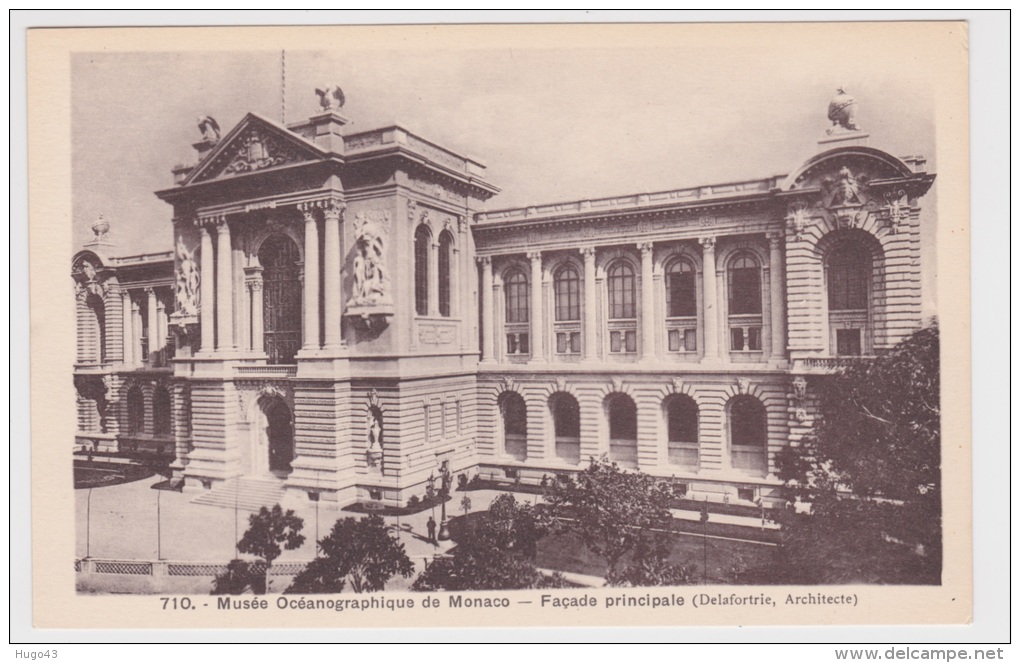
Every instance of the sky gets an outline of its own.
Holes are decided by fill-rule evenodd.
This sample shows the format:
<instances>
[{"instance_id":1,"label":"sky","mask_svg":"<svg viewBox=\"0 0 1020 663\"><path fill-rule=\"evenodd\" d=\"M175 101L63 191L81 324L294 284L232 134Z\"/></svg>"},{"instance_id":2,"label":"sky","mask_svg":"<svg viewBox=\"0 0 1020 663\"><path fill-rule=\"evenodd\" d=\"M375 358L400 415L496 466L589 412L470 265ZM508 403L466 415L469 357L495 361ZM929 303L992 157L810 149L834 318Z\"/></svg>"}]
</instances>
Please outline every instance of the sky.
<instances>
[{"instance_id":1,"label":"sky","mask_svg":"<svg viewBox=\"0 0 1020 663\"><path fill-rule=\"evenodd\" d=\"M934 102L924 68L916 68L917 52L891 41L873 50L820 40L806 44L779 34L764 47L739 48L731 41L687 43L682 39L646 47L578 40L557 47L554 40L495 41L492 47L443 48L441 39L432 48L378 48L314 50L286 49L284 71L280 50L223 51L85 52L72 55L72 197L76 244L91 238L90 225L101 215L111 223L110 239L120 255L171 249L171 208L152 193L172 185L171 167L194 161L198 116L213 115L225 134L250 110L280 122L284 104L288 123L306 118L318 108L314 87L336 83L344 89L351 133L397 122L428 139L486 163L488 180L503 190L487 204L492 209L719 183L789 173L818 150L817 141L829 126L826 108L838 85L858 99L860 126L870 134L870 145L898 156L924 154L935 171ZM924 251L932 255L934 229L925 229Z\"/></svg>"}]
</instances>

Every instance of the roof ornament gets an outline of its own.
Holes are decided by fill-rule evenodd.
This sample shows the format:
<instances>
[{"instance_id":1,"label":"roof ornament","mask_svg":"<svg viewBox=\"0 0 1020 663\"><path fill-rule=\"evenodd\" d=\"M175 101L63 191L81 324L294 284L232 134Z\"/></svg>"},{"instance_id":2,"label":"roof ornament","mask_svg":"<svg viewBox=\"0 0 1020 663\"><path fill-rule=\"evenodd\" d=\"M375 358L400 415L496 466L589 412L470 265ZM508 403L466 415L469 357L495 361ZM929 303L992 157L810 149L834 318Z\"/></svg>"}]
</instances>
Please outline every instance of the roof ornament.
<instances>
[{"instance_id":1,"label":"roof ornament","mask_svg":"<svg viewBox=\"0 0 1020 663\"><path fill-rule=\"evenodd\" d=\"M826 132L830 135L838 132L857 131L861 130L856 121L856 115L858 107L856 99L845 92L844 86L839 86L836 94L829 103L827 115L833 126Z\"/></svg>"},{"instance_id":2,"label":"roof ornament","mask_svg":"<svg viewBox=\"0 0 1020 663\"><path fill-rule=\"evenodd\" d=\"M220 128L214 117L206 115L198 118L198 129L202 134L203 140L212 143L217 143L221 137Z\"/></svg>"},{"instance_id":3,"label":"roof ornament","mask_svg":"<svg viewBox=\"0 0 1020 663\"><path fill-rule=\"evenodd\" d=\"M93 241L99 242L105 239L105 236L108 232L110 228L109 222L100 214L97 220L91 224L91 228L95 236L95 240Z\"/></svg>"},{"instance_id":4,"label":"roof ornament","mask_svg":"<svg viewBox=\"0 0 1020 663\"><path fill-rule=\"evenodd\" d=\"M345 96L340 86L336 85L328 85L320 88L316 88L315 92L318 96L320 105L323 111L339 111L345 105Z\"/></svg>"}]
</instances>

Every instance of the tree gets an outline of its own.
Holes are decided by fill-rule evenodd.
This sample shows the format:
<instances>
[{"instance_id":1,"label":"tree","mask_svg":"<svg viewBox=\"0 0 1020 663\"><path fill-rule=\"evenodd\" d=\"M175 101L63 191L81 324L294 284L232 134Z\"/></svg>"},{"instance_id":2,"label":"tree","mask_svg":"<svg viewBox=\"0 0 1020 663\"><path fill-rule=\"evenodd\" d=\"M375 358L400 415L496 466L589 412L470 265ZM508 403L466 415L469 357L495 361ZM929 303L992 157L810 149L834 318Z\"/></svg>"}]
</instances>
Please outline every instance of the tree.
<instances>
[{"instance_id":1,"label":"tree","mask_svg":"<svg viewBox=\"0 0 1020 663\"><path fill-rule=\"evenodd\" d=\"M255 594L264 594L266 577L264 571L260 566L241 559L234 559L228 565L226 570L214 578L212 595L238 595L250 591Z\"/></svg>"},{"instance_id":2,"label":"tree","mask_svg":"<svg viewBox=\"0 0 1020 663\"><path fill-rule=\"evenodd\" d=\"M323 555L314 560L296 577L286 593L340 593L349 579L351 588L357 593L382 591L387 581L395 575L409 577L413 574L414 566L405 551L404 545L391 538L383 519L376 514L361 519L349 517L337 521L329 534L318 542Z\"/></svg>"},{"instance_id":3,"label":"tree","mask_svg":"<svg viewBox=\"0 0 1020 663\"><path fill-rule=\"evenodd\" d=\"M534 562L538 542L548 531L545 518L527 503L518 503L512 494L502 494L495 499L487 512L472 514L470 524L456 537L458 543L450 556L434 560L412 585L413 591L438 591L498 590L561 587L568 585L560 575L548 576L537 570Z\"/></svg>"},{"instance_id":4,"label":"tree","mask_svg":"<svg viewBox=\"0 0 1020 663\"><path fill-rule=\"evenodd\" d=\"M669 529L672 518L669 508L672 497L671 486L642 472L626 472L604 457L597 459L593 458L588 468L574 477L559 479L548 488L545 498L559 522L567 529L576 533L587 548L607 561L607 577L615 577L618 565L625 556L641 546L650 551L649 537L654 529Z\"/></svg>"},{"instance_id":5,"label":"tree","mask_svg":"<svg viewBox=\"0 0 1020 663\"><path fill-rule=\"evenodd\" d=\"M303 520L295 515L293 510L284 511L278 503L271 510L263 506L258 513L249 516L249 527L238 544L238 551L254 555L265 561L263 591L268 591L270 572L273 561L281 555L282 549L291 550L299 548L305 542L305 536L299 533L303 527Z\"/></svg>"},{"instance_id":6,"label":"tree","mask_svg":"<svg viewBox=\"0 0 1020 663\"><path fill-rule=\"evenodd\" d=\"M824 582L938 582L941 571L942 532L941 523L941 496L939 336L937 323L910 336L890 352L870 361L857 362L836 374L815 379L812 386L818 395L820 418L813 432L799 447L787 449L776 458L789 498L811 504L810 514L787 514L784 518L785 543L783 553L786 570L795 574L793 581Z\"/></svg>"},{"instance_id":7,"label":"tree","mask_svg":"<svg viewBox=\"0 0 1020 663\"><path fill-rule=\"evenodd\" d=\"M629 586L633 587L648 586L675 586L692 584L694 580L694 570L686 565L671 563L668 560L670 549L664 534L654 534L640 540L634 550L629 563L621 572L611 571L606 578L608 586Z\"/></svg>"}]
</instances>

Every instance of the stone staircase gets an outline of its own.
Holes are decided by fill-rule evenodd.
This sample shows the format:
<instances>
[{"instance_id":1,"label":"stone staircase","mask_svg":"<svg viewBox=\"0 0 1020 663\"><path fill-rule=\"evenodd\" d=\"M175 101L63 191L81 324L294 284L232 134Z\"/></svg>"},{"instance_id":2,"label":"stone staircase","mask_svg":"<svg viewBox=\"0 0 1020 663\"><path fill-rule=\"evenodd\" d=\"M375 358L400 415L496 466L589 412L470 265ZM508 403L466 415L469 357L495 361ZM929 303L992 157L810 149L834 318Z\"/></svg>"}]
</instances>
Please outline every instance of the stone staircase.
<instances>
[{"instance_id":1,"label":"stone staircase","mask_svg":"<svg viewBox=\"0 0 1020 663\"><path fill-rule=\"evenodd\" d=\"M236 507L241 510L248 511L257 511L264 506L269 507L282 502L285 492L281 480L272 477L260 478L245 477L227 481L192 500L193 504L213 506L232 509Z\"/></svg>"}]
</instances>

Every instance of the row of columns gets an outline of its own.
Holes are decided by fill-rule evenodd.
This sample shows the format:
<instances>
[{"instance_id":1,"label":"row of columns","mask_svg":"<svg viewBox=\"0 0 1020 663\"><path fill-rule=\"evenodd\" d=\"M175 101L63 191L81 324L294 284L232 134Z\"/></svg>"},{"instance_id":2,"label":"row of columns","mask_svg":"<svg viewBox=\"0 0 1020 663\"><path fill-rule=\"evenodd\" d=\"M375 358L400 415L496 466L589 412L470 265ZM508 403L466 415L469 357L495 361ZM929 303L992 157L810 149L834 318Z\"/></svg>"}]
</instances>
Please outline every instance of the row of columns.
<instances>
[{"instance_id":1,"label":"row of columns","mask_svg":"<svg viewBox=\"0 0 1020 663\"><path fill-rule=\"evenodd\" d=\"M705 237L698 240L703 252L704 354L706 360L719 359L719 303L716 279L716 237ZM768 233L770 252L769 284L770 296L771 355L778 357L784 355L786 342L783 321L783 270L782 266L783 238L782 233ZM641 304L642 312L641 339L641 355L643 359L653 359L655 354L655 325L643 322L654 319L655 303L653 242L638 243L641 256ZM598 290L596 280L596 247L583 247L581 251L584 267L584 327L583 359L590 360L596 359L597 328L596 301ZM545 331L543 327L542 286L542 255L538 251L527 254L531 264L531 351L533 360L543 360ZM481 361L494 361L493 292L492 257L485 256L477 259L482 267L482 310L481 314L482 334Z\"/></svg>"},{"instance_id":2,"label":"row of columns","mask_svg":"<svg viewBox=\"0 0 1020 663\"><path fill-rule=\"evenodd\" d=\"M133 299L129 290L124 289L121 294L123 341L123 360L125 364L133 365L142 361L141 333L142 327L141 307L138 301ZM147 336L150 354L166 346L168 319L164 303L158 298L154 287L144 288L147 300Z\"/></svg>"},{"instance_id":3,"label":"row of columns","mask_svg":"<svg viewBox=\"0 0 1020 663\"><path fill-rule=\"evenodd\" d=\"M307 351L315 351L321 348L334 349L341 347L340 305L341 291L341 226L344 203L334 199L299 204L304 222L304 239L302 348ZM232 351L237 349L235 329L231 230L224 215L206 220L201 230L200 307L201 346L205 350ZM251 290L252 322L251 338L253 351L262 351L264 337L262 287L260 269L247 280ZM319 230L315 209L323 210L323 288L320 294ZM215 264L204 257L214 255L212 232L216 231ZM320 336L320 301L325 322Z\"/></svg>"}]
</instances>

